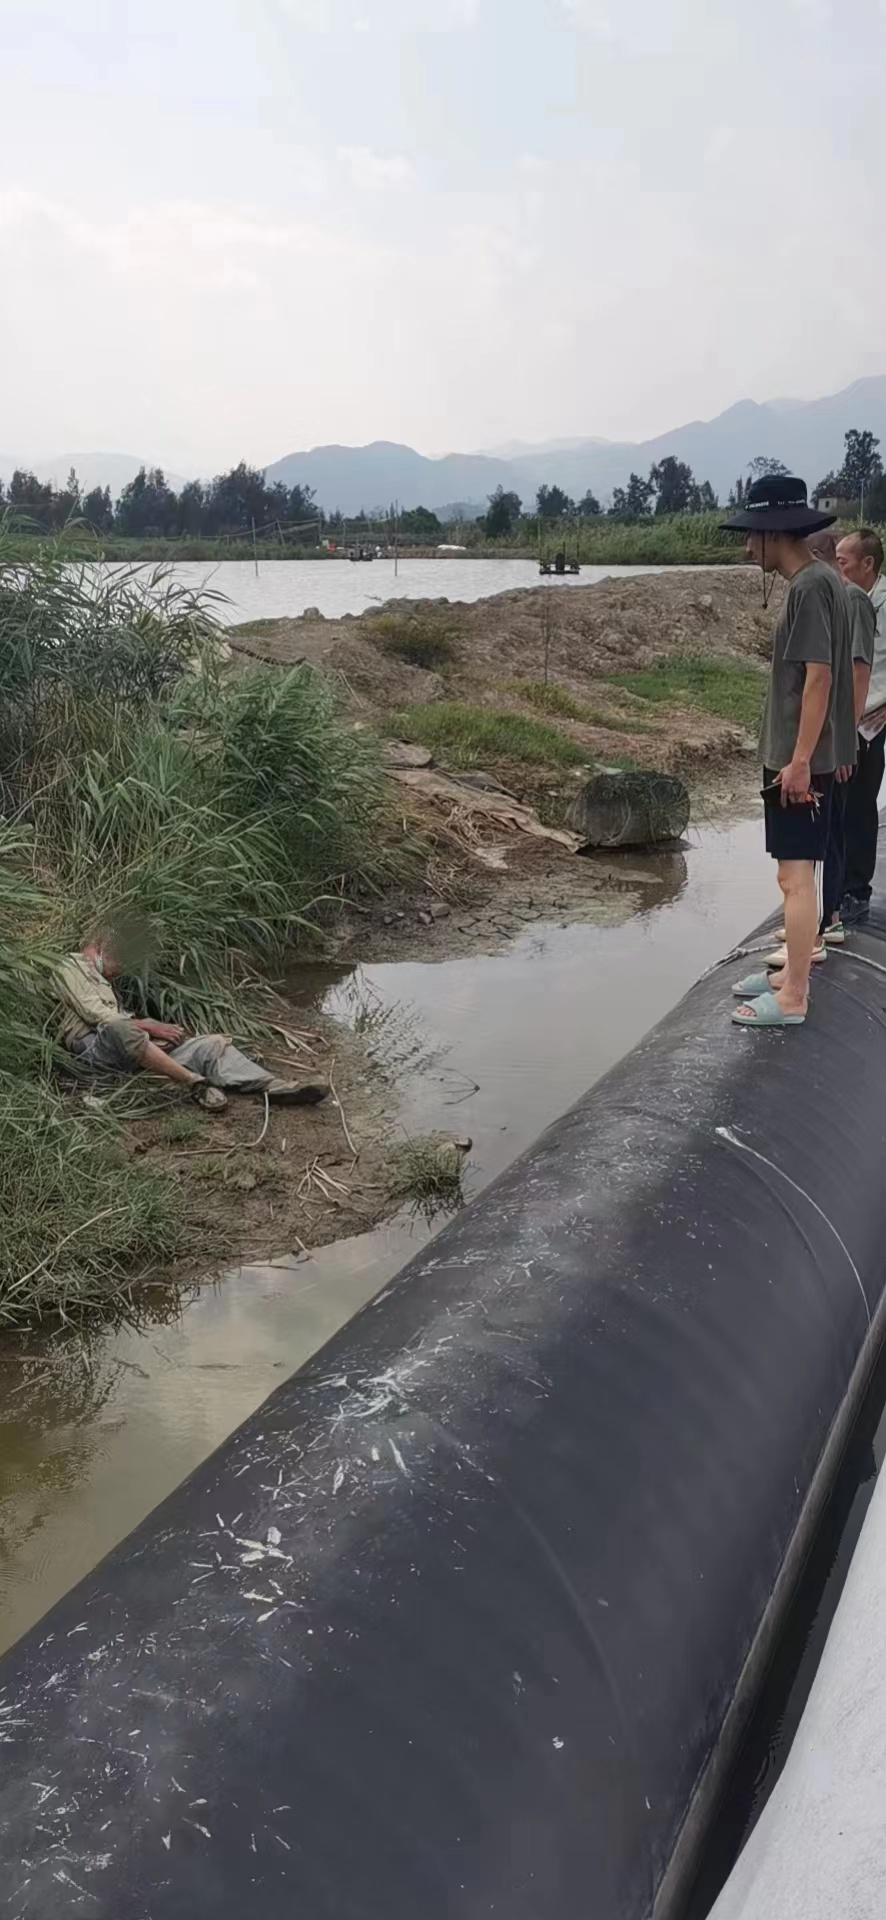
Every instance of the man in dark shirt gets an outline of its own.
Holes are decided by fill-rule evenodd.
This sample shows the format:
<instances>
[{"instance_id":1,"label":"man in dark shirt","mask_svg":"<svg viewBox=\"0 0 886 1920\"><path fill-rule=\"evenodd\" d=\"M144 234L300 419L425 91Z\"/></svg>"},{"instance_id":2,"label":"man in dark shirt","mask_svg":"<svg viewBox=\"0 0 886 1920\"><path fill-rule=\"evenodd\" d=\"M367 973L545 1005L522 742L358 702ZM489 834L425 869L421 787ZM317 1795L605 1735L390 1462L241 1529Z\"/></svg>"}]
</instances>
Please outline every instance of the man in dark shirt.
<instances>
[{"instance_id":1,"label":"man in dark shirt","mask_svg":"<svg viewBox=\"0 0 886 1920\"><path fill-rule=\"evenodd\" d=\"M732 1018L746 1027L801 1025L807 1014L810 967L820 925L814 867L825 859L836 768L848 763L854 737L855 717L849 604L840 579L809 550L808 536L833 522L833 518L808 507L805 484L795 478L770 476L751 485L743 508L724 525L745 534L748 557L766 573L775 571L789 584L774 634L772 662L760 737L767 849L778 864L778 878L785 904L786 965L770 975L753 975L739 984L740 1003Z\"/></svg>"}]
</instances>

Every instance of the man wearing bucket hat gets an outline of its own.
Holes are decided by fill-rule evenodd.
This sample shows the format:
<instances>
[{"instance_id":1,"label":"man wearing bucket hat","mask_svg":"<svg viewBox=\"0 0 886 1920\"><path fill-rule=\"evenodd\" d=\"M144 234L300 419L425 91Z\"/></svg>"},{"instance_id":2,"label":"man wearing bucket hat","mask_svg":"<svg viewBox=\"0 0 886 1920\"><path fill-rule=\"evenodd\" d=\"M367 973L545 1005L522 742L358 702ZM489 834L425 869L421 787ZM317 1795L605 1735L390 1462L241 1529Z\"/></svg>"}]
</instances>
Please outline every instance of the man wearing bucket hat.
<instances>
[{"instance_id":1,"label":"man wearing bucket hat","mask_svg":"<svg viewBox=\"0 0 886 1920\"><path fill-rule=\"evenodd\" d=\"M749 976L735 988L741 1002L732 1017L747 1028L802 1025L807 1014L810 967L820 924L814 868L825 859L836 768L854 766L857 753L850 625L847 596L840 579L809 550L808 536L833 523L834 517L809 508L805 483L789 476L769 476L751 485L742 508L723 524L726 529L745 533L748 558L766 573L778 573L788 586L774 633L772 662L760 736L767 850L776 860L785 909L786 963L779 971Z\"/></svg>"}]
</instances>

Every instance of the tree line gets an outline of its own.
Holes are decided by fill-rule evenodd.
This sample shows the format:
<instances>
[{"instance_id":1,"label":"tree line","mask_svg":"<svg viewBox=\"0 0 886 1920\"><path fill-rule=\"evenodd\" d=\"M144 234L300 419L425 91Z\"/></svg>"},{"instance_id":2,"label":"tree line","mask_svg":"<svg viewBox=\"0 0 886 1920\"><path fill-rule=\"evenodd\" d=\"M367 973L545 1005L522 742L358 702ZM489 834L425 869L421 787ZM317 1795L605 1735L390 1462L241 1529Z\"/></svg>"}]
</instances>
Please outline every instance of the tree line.
<instances>
[{"instance_id":1,"label":"tree line","mask_svg":"<svg viewBox=\"0 0 886 1920\"><path fill-rule=\"evenodd\" d=\"M879 451L880 441L871 430L850 429L845 433L843 460L840 468L830 470L809 492L814 504L824 497L831 497L875 521L886 521L886 477ZM753 480L765 474L786 475L789 470L780 461L760 458L751 462L747 476L740 476L729 494L729 505L741 507Z\"/></svg>"},{"instance_id":2,"label":"tree line","mask_svg":"<svg viewBox=\"0 0 886 1920\"><path fill-rule=\"evenodd\" d=\"M720 503L709 481L697 482L689 465L669 455L651 467L647 478L632 472L625 487L615 487L610 505L605 510L591 490L577 503L559 486L542 485L537 491L534 514L524 515L523 503L518 494L499 487L489 498L489 506L482 523L490 539L513 533L523 518L533 517L541 521L558 521L572 518L587 519L605 514L610 518L632 520L652 515L714 512Z\"/></svg>"},{"instance_id":3,"label":"tree line","mask_svg":"<svg viewBox=\"0 0 886 1920\"><path fill-rule=\"evenodd\" d=\"M161 468L142 468L114 501L108 486L84 491L72 469L63 488L39 481L30 470L16 469L6 490L0 481L0 507L15 513L24 531L53 535L72 522L82 522L97 534L133 539L238 539L255 535L278 537L284 542L313 533L316 543L352 531L397 525L403 544L428 545L439 543L446 529L437 514L421 506L402 513L393 506L348 516L319 509L312 488L298 484L268 483L263 472L243 462L208 481L190 480L178 492L170 487ZM720 503L710 481L697 482L690 466L672 455L652 465L646 478L632 471L624 487L616 487L605 510L591 490L576 502L559 485L540 485L533 508L526 509L518 493L498 487L476 524L489 539L511 538L530 521L551 523L607 516L620 521L717 511ZM877 437L868 429L847 431L842 464L811 489L812 499L831 494L860 509L872 520L886 521L886 480ZM729 506L741 506L753 481L763 476L789 472L779 459L759 454L736 481L729 494Z\"/></svg>"},{"instance_id":4,"label":"tree line","mask_svg":"<svg viewBox=\"0 0 886 1920\"><path fill-rule=\"evenodd\" d=\"M651 467L647 478L632 471L625 487L615 487L610 505L604 510L591 491L576 503L559 486L542 486L537 492L534 515L526 513L518 493L499 488L489 498L489 508L482 521L488 538L512 536L524 519L550 520L583 519L602 514L623 521L636 521L652 515L698 514L717 511L721 503L709 481L697 482L689 464L669 455ZM832 495L876 521L886 521L886 480L877 437L869 430L850 429L845 436L843 462L838 470L829 472L811 491L812 500ZM789 470L778 458L758 454L734 483L728 498L729 507L741 507L753 482L765 476L787 475Z\"/></svg>"},{"instance_id":5,"label":"tree line","mask_svg":"<svg viewBox=\"0 0 886 1920\"><path fill-rule=\"evenodd\" d=\"M269 535L288 543L303 536L317 544L326 538L371 537L396 525L404 544L427 545L441 542L445 529L437 514L421 506L404 512L392 504L345 517L340 510L326 511L318 507L313 490L303 485L268 484L262 471L243 463L207 482L187 481L178 493L168 484L161 468L142 468L115 501L108 486L84 491L73 468L63 488L39 481L30 470L16 469L6 490L0 481L0 508L14 513L23 532L53 536L72 523L84 524L97 534L132 539L238 539Z\"/></svg>"},{"instance_id":6,"label":"tree line","mask_svg":"<svg viewBox=\"0 0 886 1920\"><path fill-rule=\"evenodd\" d=\"M109 486L83 490L72 468L64 487L57 489L23 468L14 473L6 491L0 483L0 503L20 517L23 528L39 534L57 533L72 520L83 522L98 534L115 534L128 538L202 538L234 537L273 530L284 532L326 523L331 517L320 514L311 488L267 483L263 472L243 463L207 482L189 480L178 493L168 485L162 468L142 468L114 502Z\"/></svg>"}]
</instances>

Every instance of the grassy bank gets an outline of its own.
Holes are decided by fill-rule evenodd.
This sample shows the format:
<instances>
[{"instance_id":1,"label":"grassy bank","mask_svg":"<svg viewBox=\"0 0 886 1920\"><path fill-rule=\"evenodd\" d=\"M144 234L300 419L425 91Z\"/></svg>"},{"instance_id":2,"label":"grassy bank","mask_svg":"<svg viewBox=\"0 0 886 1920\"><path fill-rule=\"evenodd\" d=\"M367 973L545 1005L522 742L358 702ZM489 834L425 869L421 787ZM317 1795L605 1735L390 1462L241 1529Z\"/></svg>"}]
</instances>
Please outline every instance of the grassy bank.
<instances>
[{"instance_id":1,"label":"grassy bank","mask_svg":"<svg viewBox=\"0 0 886 1920\"><path fill-rule=\"evenodd\" d=\"M87 1111L58 1071L46 1032L52 960L106 925L125 925L133 944L128 1004L185 1022L243 1030L250 982L279 968L293 940L309 938L348 893L378 885L384 877L385 785L372 735L355 732L340 715L330 685L306 666L283 671L261 666L229 677L219 662L211 619L202 605L161 580L146 594L125 578L96 588L60 548L33 554L26 568L0 550L0 1140L0 1326L57 1312L71 1316L109 1305L176 1247L182 1227L182 1195L132 1161L120 1161L120 1132L113 1120Z\"/></svg>"},{"instance_id":2,"label":"grassy bank","mask_svg":"<svg viewBox=\"0 0 886 1920\"><path fill-rule=\"evenodd\" d=\"M741 726L753 734L759 727L766 690L766 677L760 666L735 662L711 661L692 656L673 656L665 663L645 670L617 675L607 675L607 685L623 688L638 697L656 705L667 704L698 709Z\"/></svg>"},{"instance_id":3,"label":"grassy bank","mask_svg":"<svg viewBox=\"0 0 886 1920\"><path fill-rule=\"evenodd\" d=\"M569 559L578 558L583 565L726 565L745 561L743 540L719 530L720 513L649 517L632 522L616 521L603 514L580 522L543 523L540 532L534 523L529 530L524 522L516 532L513 541L485 541L479 528L476 546L471 541L471 553L480 556L551 558L559 546L564 548Z\"/></svg>"},{"instance_id":4,"label":"grassy bank","mask_svg":"<svg viewBox=\"0 0 886 1920\"><path fill-rule=\"evenodd\" d=\"M551 724L515 713L501 712L459 701L442 701L411 708L394 719L393 728L405 738L428 747L445 765L465 769L483 762L494 764L513 762L528 766L563 767L581 764L587 757L586 751Z\"/></svg>"}]
</instances>

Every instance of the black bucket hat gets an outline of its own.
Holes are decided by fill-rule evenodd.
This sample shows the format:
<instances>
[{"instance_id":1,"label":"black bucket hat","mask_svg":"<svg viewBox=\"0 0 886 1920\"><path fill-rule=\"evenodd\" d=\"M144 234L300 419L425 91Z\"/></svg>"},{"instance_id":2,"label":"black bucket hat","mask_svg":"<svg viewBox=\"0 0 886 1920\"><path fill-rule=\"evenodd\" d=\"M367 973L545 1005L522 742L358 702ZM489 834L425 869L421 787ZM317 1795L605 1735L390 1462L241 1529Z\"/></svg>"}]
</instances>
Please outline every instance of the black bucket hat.
<instances>
[{"instance_id":1,"label":"black bucket hat","mask_svg":"<svg viewBox=\"0 0 886 1920\"><path fill-rule=\"evenodd\" d=\"M722 530L782 533L810 533L834 525L837 515L822 513L808 505L806 484L800 478L770 475L753 482L749 488L743 506L730 518L720 524Z\"/></svg>"}]
</instances>

